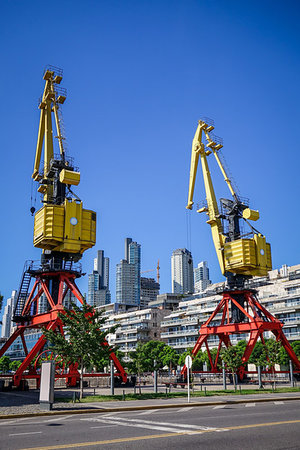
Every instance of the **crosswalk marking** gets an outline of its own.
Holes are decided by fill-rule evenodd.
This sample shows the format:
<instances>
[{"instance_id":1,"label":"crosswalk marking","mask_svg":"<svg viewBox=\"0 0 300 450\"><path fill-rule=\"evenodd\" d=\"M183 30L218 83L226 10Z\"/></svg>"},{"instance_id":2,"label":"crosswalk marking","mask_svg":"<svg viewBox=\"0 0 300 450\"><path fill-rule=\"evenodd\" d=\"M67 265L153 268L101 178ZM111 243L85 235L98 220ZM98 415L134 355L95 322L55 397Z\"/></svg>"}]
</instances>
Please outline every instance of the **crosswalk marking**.
<instances>
[{"instance_id":1,"label":"crosswalk marking","mask_svg":"<svg viewBox=\"0 0 300 450\"><path fill-rule=\"evenodd\" d=\"M88 421L93 423L98 422L106 424L115 425L119 425L129 427L133 427L163 431L175 433L180 433L184 432L190 434L199 433L209 431L217 431L215 432L225 431L224 429L204 426L200 426L187 424L183 424L145 420L136 418L137 419L127 419L129 418L106 416L107 417L100 416L96 418L85 418L80 420ZM95 426L90 428L96 428Z\"/></svg>"},{"instance_id":2,"label":"crosswalk marking","mask_svg":"<svg viewBox=\"0 0 300 450\"><path fill-rule=\"evenodd\" d=\"M274 401L275 406L276 405L281 405L285 403L282 401Z\"/></svg>"},{"instance_id":3,"label":"crosswalk marking","mask_svg":"<svg viewBox=\"0 0 300 450\"><path fill-rule=\"evenodd\" d=\"M177 413L182 412L186 412L194 408L192 407L185 407L183 408L182 408L177 411Z\"/></svg>"},{"instance_id":4,"label":"crosswalk marking","mask_svg":"<svg viewBox=\"0 0 300 450\"><path fill-rule=\"evenodd\" d=\"M249 403L245 404L245 407L255 407L256 405L256 403Z\"/></svg>"},{"instance_id":5,"label":"crosswalk marking","mask_svg":"<svg viewBox=\"0 0 300 450\"><path fill-rule=\"evenodd\" d=\"M139 414L139 416L142 415L146 415L151 414L157 411L159 411L159 409L154 409L152 410L148 410L143 412Z\"/></svg>"}]
</instances>

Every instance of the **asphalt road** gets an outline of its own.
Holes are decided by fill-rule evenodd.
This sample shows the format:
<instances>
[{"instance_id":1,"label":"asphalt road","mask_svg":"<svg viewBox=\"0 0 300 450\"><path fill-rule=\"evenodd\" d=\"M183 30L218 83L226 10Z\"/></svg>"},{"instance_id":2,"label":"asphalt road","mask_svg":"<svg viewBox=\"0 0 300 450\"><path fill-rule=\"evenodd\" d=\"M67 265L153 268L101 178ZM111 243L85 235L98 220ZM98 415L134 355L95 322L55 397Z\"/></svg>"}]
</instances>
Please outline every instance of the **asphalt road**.
<instances>
[{"instance_id":1,"label":"asphalt road","mask_svg":"<svg viewBox=\"0 0 300 450\"><path fill-rule=\"evenodd\" d=\"M142 411L113 412L109 413L70 415L50 417L19 418L0 421L0 448L4 450L29 449L41 450L72 449L166 449L223 449L237 450L260 449L300 449L300 401L291 401L285 402L273 400L275 402L239 404L232 404L197 407L193 406L163 410L155 409Z\"/></svg>"}]
</instances>

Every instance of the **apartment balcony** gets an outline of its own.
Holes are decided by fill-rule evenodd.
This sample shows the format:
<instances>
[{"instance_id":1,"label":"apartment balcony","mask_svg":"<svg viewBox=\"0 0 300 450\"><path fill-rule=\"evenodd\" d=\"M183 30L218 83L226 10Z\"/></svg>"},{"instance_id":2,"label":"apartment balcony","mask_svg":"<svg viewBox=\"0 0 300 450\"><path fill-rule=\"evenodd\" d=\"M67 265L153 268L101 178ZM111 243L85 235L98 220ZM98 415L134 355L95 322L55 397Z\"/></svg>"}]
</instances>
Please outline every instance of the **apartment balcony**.
<instances>
[{"instance_id":1,"label":"apartment balcony","mask_svg":"<svg viewBox=\"0 0 300 450\"><path fill-rule=\"evenodd\" d=\"M195 347L194 346L196 342L197 341L193 342L194 341L190 342L186 342L187 341L183 342L177 343L172 344L174 343L167 344L174 348L186 349L191 347Z\"/></svg>"},{"instance_id":2,"label":"apartment balcony","mask_svg":"<svg viewBox=\"0 0 300 450\"><path fill-rule=\"evenodd\" d=\"M166 332L161 333L161 338L172 337L181 336L179 335L183 336L198 335L199 333L199 331L197 327L196 329L192 330L182 330Z\"/></svg>"},{"instance_id":3,"label":"apartment balcony","mask_svg":"<svg viewBox=\"0 0 300 450\"><path fill-rule=\"evenodd\" d=\"M123 337L116 338L115 341L116 344L122 343L133 342L137 341L137 336L121 336Z\"/></svg>"},{"instance_id":4,"label":"apartment balcony","mask_svg":"<svg viewBox=\"0 0 300 450\"><path fill-rule=\"evenodd\" d=\"M183 317L185 318L181 318L173 320L162 321L161 323L161 327L178 326L184 325L187 324L196 324L198 323L198 319L196 318L191 319L189 318Z\"/></svg>"},{"instance_id":5,"label":"apartment balcony","mask_svg":"<svg viewBox=\"0 0 300 450\"><path fill-rule=\"evenodd\" d=\"M122 352L127 353L131 352L136 351L136 346L129 346L131 347L126 346L122 346L117 349Z\"/></svg>"},{"instance_id":6,"label":"apartment balcony","mask_svg":"<svg viewBox=\"0 0 300 450\"><path fill-rule=\"evenodd\" d=\"M126 333L137 333L139 331L148 331L149 329L148 325L146 328L144 325L142 325L138 326L125 328L121 327L119 330L120 332L125 334Z\"/></svg>"},{"instance_id":7,"label":"apartment balcony","mask_svg":"<svg viewBox=\"0 0 300 450\"><path fill-rule=\"evenodd\" d=\"M130 324L128 325L135 323L148 324L150 321L150 319L142 319L139 317L133 317L135 318L127 319L123 319L121 318L117 320L120 324L121 325L125 325Z\"/></svg>"},{"instance_id":8,"label":"apartment balcony","mask_svg":"<svg viewBox=\"0 0 300 450\"><path fill-rule=\"evenodd\" d=\"M299 340L300 338L300 332L293 332L289 333L288 330L289 329L284 329L284 333L287 339L290 340Z\"/></svg>"},{"instance_id":9,"label":"apartment balcony","mask_svg":"<svg viewBox=\"0 0 300 450\"><path fill-rule=\"evenodd\" d=\"M148 340L148 334L137 334L134 336L129 336L127 335L116 338L114 342L115 344L119 344L123 343L125 344L129 342L145 341Z\"/></svg>"}]
</instances>

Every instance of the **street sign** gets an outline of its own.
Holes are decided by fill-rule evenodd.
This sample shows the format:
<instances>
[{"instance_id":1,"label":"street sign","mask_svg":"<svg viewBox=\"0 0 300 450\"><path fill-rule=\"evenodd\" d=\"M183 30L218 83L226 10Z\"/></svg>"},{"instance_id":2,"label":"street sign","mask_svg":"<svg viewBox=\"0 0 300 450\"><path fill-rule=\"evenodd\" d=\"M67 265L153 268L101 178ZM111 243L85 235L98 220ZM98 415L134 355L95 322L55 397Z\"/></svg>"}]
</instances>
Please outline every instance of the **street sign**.
<instances>
[{"instance_id":1,"label":"street sign","mask_svg":"<svg viewBox=\"0 0 300 450\"><path fill-rule=\"evenodd\" d=\"M187 355L185 359L185 364L187 368L187 369L191 369L192 365L192 359L190 355Z\"/></svg>"}]
</instances>

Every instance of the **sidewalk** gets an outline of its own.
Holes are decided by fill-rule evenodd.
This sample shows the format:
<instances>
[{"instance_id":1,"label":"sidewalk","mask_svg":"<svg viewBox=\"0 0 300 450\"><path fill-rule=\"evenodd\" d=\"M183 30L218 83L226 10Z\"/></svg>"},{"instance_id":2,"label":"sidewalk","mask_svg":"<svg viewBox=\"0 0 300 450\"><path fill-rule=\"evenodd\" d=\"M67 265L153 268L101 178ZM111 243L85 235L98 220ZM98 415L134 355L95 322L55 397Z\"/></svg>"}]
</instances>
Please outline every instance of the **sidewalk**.
<instances>
[{"instance_id":1,"label":"sidewalk","mask_svg":"<svg viewBox=\"0 0 300 450\"><path fill-rule=\"evenodd\" d=\"M8 418L9 416L18 417L28 417L36 415L45 415L89 413L105 411L110 412L116 412L132 410L153 409L190 406L201 406L218 405L226 403L245 403L271 401L281 401L300 400L300 392L278 393L267 393L243 395L225 395L205 397L191 397L189 404L186 397L143 400L115 401L80 403L64 403L60 402L54 403L52 412L46 413L41 410L39 404L39 391L35 391L19 392L0 392L0 419ZM68 396L66 390L55 391L56 398ZM73 391L68 391L70 397Z\"/></svg>"}]
</instances>

